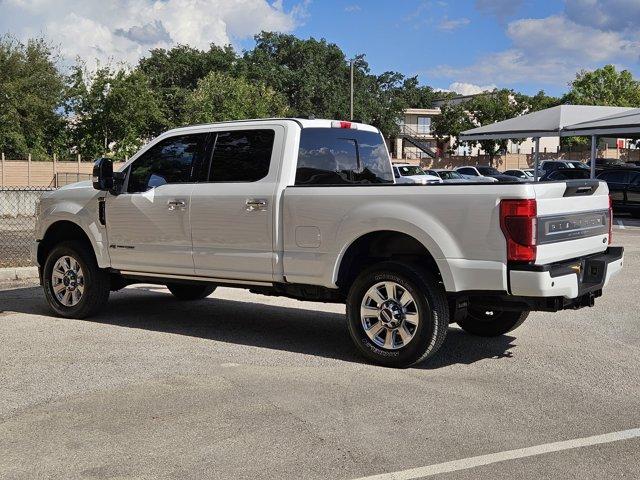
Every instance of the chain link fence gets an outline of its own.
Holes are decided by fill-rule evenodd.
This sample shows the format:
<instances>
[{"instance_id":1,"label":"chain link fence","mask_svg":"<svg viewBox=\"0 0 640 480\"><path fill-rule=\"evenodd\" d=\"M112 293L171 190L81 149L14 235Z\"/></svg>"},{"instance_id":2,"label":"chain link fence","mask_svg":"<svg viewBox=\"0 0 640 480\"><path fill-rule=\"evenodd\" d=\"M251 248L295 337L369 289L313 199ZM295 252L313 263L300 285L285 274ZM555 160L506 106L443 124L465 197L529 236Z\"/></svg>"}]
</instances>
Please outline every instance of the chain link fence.
<instances>
[{"instance_id":1,"label":"chain link fence","mask_svg":"<svg viewBox=\"0 0 640 480\"><path fill-rule=\"evenodd\" d=\"M32 264L30 256L31 247L34 237L36 214L36 205L42 194L53 189L46 187L26 187L24 188L12 188L0 189L0 268L11 267L28 266Z\"/></svg>"}]
</instances>

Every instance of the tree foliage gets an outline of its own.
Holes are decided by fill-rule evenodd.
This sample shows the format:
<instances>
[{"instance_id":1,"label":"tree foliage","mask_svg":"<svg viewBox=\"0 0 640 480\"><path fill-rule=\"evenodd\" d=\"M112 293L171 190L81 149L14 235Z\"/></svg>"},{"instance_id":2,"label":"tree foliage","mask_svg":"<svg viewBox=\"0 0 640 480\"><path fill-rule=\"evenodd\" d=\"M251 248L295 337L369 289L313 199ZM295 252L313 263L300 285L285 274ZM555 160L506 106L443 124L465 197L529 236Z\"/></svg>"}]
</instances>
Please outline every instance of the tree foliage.
<instances>
[{"instance_id":1,"label":"tree foliage","mask_svg":"<svg viewBox=\"0 0 640 480\"><path fill-rule=\"evenodd\" d=\"M196 89L188 94L186 101L186 119L188 123L207 123L228 120L250 118L280 117L288 115L288 108L286 100L283 95L261 83L252 83L242 78L235 78L226 74L213 71L198 82Z\"/></svg>"},{"instance_id":2,"label":"tree foliage","mask_svg":"<svg viewBox=\"0 0 640 480\"><path fill-rule=\"evenodd\" d=\"M617 106L626 107L640 107L640 82L634 79L632 74L627 70L618 71L614 65L607 65L594 71L582 71L577 74L575 80L569 84L570 90L563 98L563 103L586 105Z\"/></svg>"},{"instance_id":3,"label":"tree foliage","mask_svg":"<svg viewBox=\"0 0 640 480\"><path fill-rule=\"evenodd\" d=\"M40 39L29 40L26 44L20 42L9 36L0 37L0 150L10 155L25 155L30 152L36 156L43 156L55 153L60 146L61 139L64 133L64 123L56 109L62 100L64 81L56 66L57 58L50 46Z\"/></svg>"},{"instance_id":4,"label":"tree foliage","mask_svg":"<svg viewBox=\"0 0 640 480\"><path fill-rule=\"evenodd\" d=\"M137 70L132 71L122 68L115 70L108 67L99 68L95 73L88 73L82 66L76 65L70 75L66 107L69 118L71 136L76 149L86 155L95 157L107 154L112 154L120 158L128 157L153 136L161 132L167 125L157 94L151 89L149 80L143 73Z\"/></svg>"}]
</instances>

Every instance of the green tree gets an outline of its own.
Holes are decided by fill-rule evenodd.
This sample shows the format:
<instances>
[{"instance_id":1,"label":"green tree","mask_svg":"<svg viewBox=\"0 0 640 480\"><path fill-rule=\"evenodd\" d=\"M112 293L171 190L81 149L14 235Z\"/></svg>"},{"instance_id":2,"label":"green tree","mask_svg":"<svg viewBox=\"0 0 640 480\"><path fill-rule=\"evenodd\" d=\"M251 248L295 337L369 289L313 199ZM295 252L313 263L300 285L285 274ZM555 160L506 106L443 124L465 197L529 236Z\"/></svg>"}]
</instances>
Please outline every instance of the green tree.
<instances>
[{"instance_id":1,"label":"green tree","mask_svg":"<svg viewBox=\"0 0 640 480\"><path fill-rule=\"evenodd\" d=\"M166 122L157 95L153 92L145 75L139 71L129 71L123 68L115 70L109 67L101 67L94 73L89 73L80 65L76 65L70 76L67 102L66 106L70 121L71 136L76 149L84 155L93 157L108 154L123 158L135 153L146 141L166 128Z\"/></svg>"},{"instance_id":2,"label":"green tree","mask_svg":"<svg viewBox=\"0 0 640 480\"><path fill-rule=\"evenodd\" d=\"M594 71L582 71L577 74L575 80L569 84L570 90L563 98L563 103L586 105L619 106L626 107L640 107L640 84L628 70L617 71L616 67L612 65L607 65Z\"/></svg>"},{"instance_id":3,"label":"green tree","mask_svg":"<svg viewBox=\"0 0 640 480\"><path fill-rule=\"evenodd\" d=\"M441 107L441 113L433 118L432 123L432 131L438 142L441 147L445 145L450 145L453 138L453 148L458 148L460 145L458 138L461 132L475 127L471 114L464 103L459 104L447 103Z\"/></svg>"},{"instance_id":4,"label":"green tree","mask_svg":"<svg viewBox=\"0 0 640 480\"><path fill-rule=\"evenodd\" d=\"M63 142L65 124L59 112L59 107L62 100L64 81L56 66L57 58L50 46L43 39L32 39L22 43L9 36L0 37L0 150L10 155L23 156L31 152L36 158L47 156L59 151Z\"/></svg>"},{"instance_id":5,"label":"green tree","mask_svg":"<svg viewBox=\"0 0 640 480\"><path fill-rule=\"evenodd\" d=\"M218 72L212 71L198 82L197 88L189 94L186 100L186 120L190 123L206 123L236 119L276 117L286 116L288 112L286 98L269 87L260 83L253 83L241 78L237 78Z\"/></svg>"},{"instance_id":6,"label":"green tree","mask_svg":"<svg viewBox=\"0 0 640 480\"><path fill-rule=\"evenodd\" d=\"M245 53L238 67L245 77L262 82L285 96L291 108L291 115L305 117L311 115L321 118L348 119L350 112L350 61L339 47L322 39L299 39L292 35L269 32L263 32L255 37L256 47ZM427 87L418 87L416 77L406 78L398 72L386 72L380 75L373 75L363 55L357 55L354 60L354 118L374 125L388 136L395 132L403 110L408 107L428 103L433 92Z\"/></svg>"},{"instance_id":7,"label":"green tree","mask_svg":"<svg viewBox=\"0 0 640 480\"><path fill-rule=\"evenodd\" d=\"M168 123L173 126L181 125L186 121L185 110L185 103L188 96L197 86L199 81L212 71L233 74L237 66L237 55L231 46L219 47L212 44L207 51L199 50L186 45L178 45L170 49L153 49L146 58L141 59L137 68L149 78L150 86L159 96Z\"/></svg>"}]
</instances>

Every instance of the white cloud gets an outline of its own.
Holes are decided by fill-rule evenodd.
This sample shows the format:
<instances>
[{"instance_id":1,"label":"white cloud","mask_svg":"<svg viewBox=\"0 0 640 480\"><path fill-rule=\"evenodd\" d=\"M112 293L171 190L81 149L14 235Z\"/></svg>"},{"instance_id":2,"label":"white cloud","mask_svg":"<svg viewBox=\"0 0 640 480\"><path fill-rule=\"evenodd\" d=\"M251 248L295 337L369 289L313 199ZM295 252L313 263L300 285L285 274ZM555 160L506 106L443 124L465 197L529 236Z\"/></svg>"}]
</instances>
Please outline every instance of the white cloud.
<instances>
[{"instance_id":1,"label":"white cloud","mask_svg":"<svg viewBox=\"0 0 640 480\"><path fill-rule=\"evenodd\" d=\"M470 65L459 67L444 65L436 67L431 73L437 76L459 79L464 82L473 82L492 83L499 79L501 84L536 81L542 83L557 85L566 85L579 70L599 67L606 63L637 63L640 50L640 37L634 32L611 31L599 29L592 26L576 23L565 15L553 15L542 19L522 19L508 23L506 33L512 43L511 47L502 51L486 55Z\"/></svg>"},{"instance_id":2,"label":"white cloud","mask_svg":"<svg viewBox=\"0 0 640 480\"><path fill-rule=\"evenodd\" d=\"M440 22L437 27L440 30L449 32L465 26L469 24L470 20L467 18L450 19L445 16Z\"/></svg>"},{"instance_id":3,"label":"white cloud","mask_svg":"<svg viewBox=\"0 0 640 480\"><path fill-rule=\"evenodd\" d=\"M637 28L638 23L640 23L640 2L637 0L565 0L565 13L568 18L576 23L600 29L617 31Z\"/></svg>"},{"instance_id":4,"label":"white cloud","mask_svg":"<svg viewBox=\"0 0 640 480\"><path fill-rule=\"evenodd\" d=\"M23 39L32 36L43 35L55 44L59 44L62 55L69 61L79 56L90 62L93 58L103 63L111 61L123 61L134 63L152 47L169 47L176 43L185 44L198 48L206 48L212 43L219 45L234 44L263 30L287 32L293 31L305 17L309 0L300 1L288 11L283 8L281 0L270 2L265 0L27 0L0 0L0 31L9 32Z\"/></svg>"},{"instance_id":5,"label":"white cloud","mask_svg":"<svg viewBox=\"0 0 640 480\"><path fill-rule=\"evenodd\" d=\"M353 5L349 5L344 8L345 12L352 13L361 11L361 7L359 5L355 4Z\"/></svg>"},{"instance_id":6,"label":"white cloud","mask_svg":"<svg viewBox=\"0 0 640 480\"><path fill-rule=\"evenodd\" d=\"M460 82L454 82L449 85L447 90L453 92L457 93L461 95L472 95L482 93L488 91L492 91L498 87L494 84L481 86L470 83Z\"/></svg>"}]
</instances>

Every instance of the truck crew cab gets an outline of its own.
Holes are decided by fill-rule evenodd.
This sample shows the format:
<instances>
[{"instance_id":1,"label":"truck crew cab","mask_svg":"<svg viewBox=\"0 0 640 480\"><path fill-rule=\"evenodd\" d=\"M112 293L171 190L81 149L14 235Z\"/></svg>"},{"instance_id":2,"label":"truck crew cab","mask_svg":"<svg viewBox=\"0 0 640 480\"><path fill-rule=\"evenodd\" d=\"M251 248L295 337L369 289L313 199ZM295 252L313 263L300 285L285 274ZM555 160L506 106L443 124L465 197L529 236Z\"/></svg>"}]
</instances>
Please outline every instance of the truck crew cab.
<instances>
[{"instance_id":1,"label":"truck crew cab","mask_svg":"<svg viewBox=\"0 0 640 480\"><path fill-rule=\"evenodd\" d=\"M218 285L246 288L257 293L308 300L346 303L348 329L358 351L373 363L403 368L432 356L441 346L453 321L466 331L479 336L501 335L519 326L532 310L554 311L591 306L623 262L623 248L611 246L611 210L606 183L593 180L539 183L396 185L386 144L378 129L364 124L331 120L265 119L201 125L171 130L154 139L115 173L108 158L96 162L93 182L75 183L43 196L39 206L34 251L47 301L55 313L68 318L82 318L99 313L112 291L137 282L164 284L180 301L208 297Z\"/></svg>"}]
</instances>

